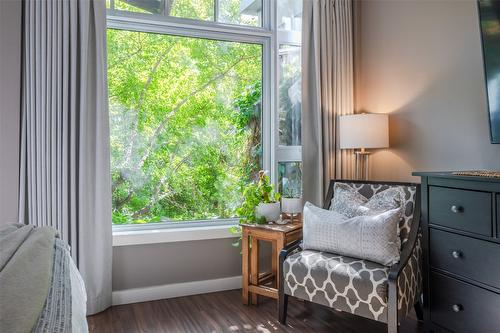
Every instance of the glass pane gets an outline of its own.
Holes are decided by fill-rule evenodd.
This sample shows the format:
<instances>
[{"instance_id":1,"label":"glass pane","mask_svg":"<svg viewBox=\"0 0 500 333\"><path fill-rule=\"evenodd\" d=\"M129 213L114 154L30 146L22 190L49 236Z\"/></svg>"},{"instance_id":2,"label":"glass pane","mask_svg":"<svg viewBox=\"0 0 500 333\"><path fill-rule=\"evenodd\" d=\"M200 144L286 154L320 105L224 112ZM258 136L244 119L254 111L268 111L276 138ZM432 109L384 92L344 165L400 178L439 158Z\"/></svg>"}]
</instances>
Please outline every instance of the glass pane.
<instances>
[{"instance_id":1,"label":"glass pane","mask_svg":"<svg viewBox=\"0 0 500 333\"><path fill-rule=\"evenodd\" d=\"M169 1L167 0L166 15L183 18L203 20L214 20L214 0L173 0Z\"/></svg>"},{"instance_id":2,"label":"glass pane","mask_svg":"<svg viewBox=\"0 0 500 333\"><path fill-rule=\"evenodd\" d=\"M114 5L115 9L124 11L144 13L161 14L163 10L163 0L114 0Z\"/></svg>"},{"instance_id":3,"label":"glass pane","mask_svg":"<svg viewBox=\"0 0 500 333\"><path fill-rule=\"evenodd\" d=\"M298 0L278 0L278 5L277 9L278 15L278 20L277 22L278 30L291 31L295 31L300 32L302 23L302 1Z\"/></svg>"},{"instance_id":4,"label":"glass pane","mask_svg":"<svg viewBox=\"0 0 500 333\"><path fill-rule=\"evenodd\" d=\"M256 174L261 167L261 118L262 46L258 45L108 29L108 72L111 142L111 160L113 207L113 223L140 223L203 219L227 218L235 215L235 208L241 203L241 190Z\"/></svg>"},{"instance_id":5,"label":"glass pane","mask_svg":"<svg viewBox=\"0 0 500 333\"><path fill-rule=\"evenodd\" d=\"M302 162L279 162L278 165L278 180L279 184L278 188L283 197L288 198L300 198L302 195Z\"/></svg>"},{"instance_id":6,"label":"glass pane","mask_svg":"<svg viewBox=\"0 0 500 333\"><path fill-rule=\"evenodd\" d=\"M282 44L279 50L279 115L279 144L289 146L301 145L301 59L300 55L301 49L299 46L294 46Z\"/></svg>"},{"instance_id":7,"label":"glass pane","mask_svg":"<svg viewBox=\"0 0 500 333\"><path fill-rule=\"evenodd\" d=\"M134 12L158 14L183 18L203 20L214 20L214 0L115 0L115 9Z\"/></svg>"},{"instance_id":8,"label":"glass pane","mask_svg":"<svg viewBox=\"0 0 500 333\"><path fill-rule=\"evenodd\" d=\"M243 25L258 26L262 26L262 0L219 0L219 22Z\"/></svg>"}]
</instances>

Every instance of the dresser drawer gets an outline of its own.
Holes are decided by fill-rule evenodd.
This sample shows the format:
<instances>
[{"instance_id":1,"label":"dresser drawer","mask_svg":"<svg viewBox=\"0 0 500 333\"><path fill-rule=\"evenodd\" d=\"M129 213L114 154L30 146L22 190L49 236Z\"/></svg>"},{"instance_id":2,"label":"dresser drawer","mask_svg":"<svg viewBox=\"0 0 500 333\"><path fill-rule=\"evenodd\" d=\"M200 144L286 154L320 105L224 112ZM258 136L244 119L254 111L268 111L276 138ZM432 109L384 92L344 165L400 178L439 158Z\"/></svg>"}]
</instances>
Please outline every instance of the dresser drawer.
<instances>
[{"instance_id":1,"label":"dresser drawer","mask_svg":"<svg viewBox=\"0 0 500 333\"><path fill-rule=\"evenodd\" d=\"M445 270L455 274L469 278L500 289L500 266L499 262L500 254L500 248L499 244L484 241L439 230L430 229L430 246L429 250L430 260L430 265L435 268Z\"/></svg>"},{"instance_id":2,"label":"dresser drawer","mask_svg":"<svg viewBox=\"0 0 500 333\"><path fill-rule=\"evenodd\" d=\"M492 236L492 198L490 193L484 192L429 186L429 219L430 223L470 232L486 236Z\"/></svg>"},{"instance_id":3,"label":"dresser drawer","mask_svg":"<svg viewBox=\"0 0 500 333\"><path fill-rule=\"evenodd\" d=\"M500 305L500 295L437 273L431 273L430 278L430 292L431 298L430 302L431 316L431 320L436 324L457 333L464 332L470 333L473 332L498 332L500 327L500 317L499 313Z\"/></svg>"}]
</instances>

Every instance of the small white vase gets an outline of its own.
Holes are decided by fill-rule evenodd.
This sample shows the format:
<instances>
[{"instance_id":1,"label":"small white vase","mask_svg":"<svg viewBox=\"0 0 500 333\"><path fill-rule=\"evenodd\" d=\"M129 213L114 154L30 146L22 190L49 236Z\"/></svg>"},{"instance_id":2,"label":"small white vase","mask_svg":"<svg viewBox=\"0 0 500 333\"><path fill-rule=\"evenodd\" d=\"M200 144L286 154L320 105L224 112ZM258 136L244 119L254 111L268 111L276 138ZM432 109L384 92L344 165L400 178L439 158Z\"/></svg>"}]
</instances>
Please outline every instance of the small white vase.
<instances>
[{"instance_id":1,"label":"small white vase","mask_svg":"<svg viewBox=\"0 0 500 333\"><path fill-rule=\"evenodd\" d=\"M297 214L302 212L302 199L300 198L282 198L282 212L288 214Z\"/></svg>"},{"instance_id":2,"label":"small white vase","mask_svg":"<svg viewBox=\"0 0 500 333\"><path fill-rule=\"evenodd\" d=\"M255 208L256 210L256 216L259 217L263 216L266 220L266 222L273 222L277 221L280 217L281 210L280 207L280 202L276 202L272 203L259 203L259 205Z\"/></svg>"}]
</instances>

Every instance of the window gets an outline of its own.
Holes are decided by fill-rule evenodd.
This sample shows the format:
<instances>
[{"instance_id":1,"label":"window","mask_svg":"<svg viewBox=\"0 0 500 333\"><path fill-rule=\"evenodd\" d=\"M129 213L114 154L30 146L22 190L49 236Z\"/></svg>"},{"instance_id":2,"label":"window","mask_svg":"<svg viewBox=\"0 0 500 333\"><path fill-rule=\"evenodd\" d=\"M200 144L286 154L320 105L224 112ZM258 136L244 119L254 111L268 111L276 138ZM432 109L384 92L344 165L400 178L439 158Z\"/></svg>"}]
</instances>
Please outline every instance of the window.
<instances>
[{"instance_id":1,"label":"window","mask_svg":"<svg viewBox=\"0 0 500 333\"><path fill-rule=\"evenodd\" d=\"M273 182L286 185L296 197L301 190L300 177L300 42L292 38L282 40L269 15L273 2L265 0L153 0L110 0L108 4L108 66L113 214L113 224L135 224L159 222L206 221L236 218L235 211L241 201L242 190L261 168L271 170ZM290 151L272 148L279 143ZM272 52L272 45L279 45L279 51ZM274 76L272 68L276 68L280 75ZM272 42L276 37L279 44Z\"/></svg>"}]
</instances>

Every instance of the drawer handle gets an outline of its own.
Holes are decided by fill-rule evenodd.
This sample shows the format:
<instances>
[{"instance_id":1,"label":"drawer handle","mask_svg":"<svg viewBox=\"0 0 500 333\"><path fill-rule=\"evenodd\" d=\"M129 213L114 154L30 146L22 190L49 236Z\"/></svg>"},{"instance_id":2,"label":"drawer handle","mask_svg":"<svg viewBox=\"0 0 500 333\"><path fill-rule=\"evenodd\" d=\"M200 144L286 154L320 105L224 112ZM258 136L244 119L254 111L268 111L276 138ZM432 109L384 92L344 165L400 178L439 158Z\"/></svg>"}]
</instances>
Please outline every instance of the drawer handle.
<instances>
[{"instance_id":1,"label":"drawer handle","mask_svg":"<svg viewBox=\"0 0 500 333\"><path fill-rule=\"evenodd\" d=\"M453 250L451 254L452 254L453 258L458 259L462 257L462 252L458 250Z\"/></svg>"},{"instance_id":2,"label":"drawer handle","mask_svg":"<svg viewBox=\"0 0 500 333\"><path fill-rule=\"evenodd\" d=\"M463 306L460 304L455 304L453 305L452 306L452 310L457 313L463 310Z\"/></svg>"},{"instance_id":3,"label":"drawer handle","mask_svg":"<svg viewBox=\"0 0 500 333\"><path fill-rule=\"evenodd\" d=\"M452 206L451 207L451 211L454 213L462 213L464 210L464 208L460 206L454 205Z\"/></svg>"}]
</instances>

